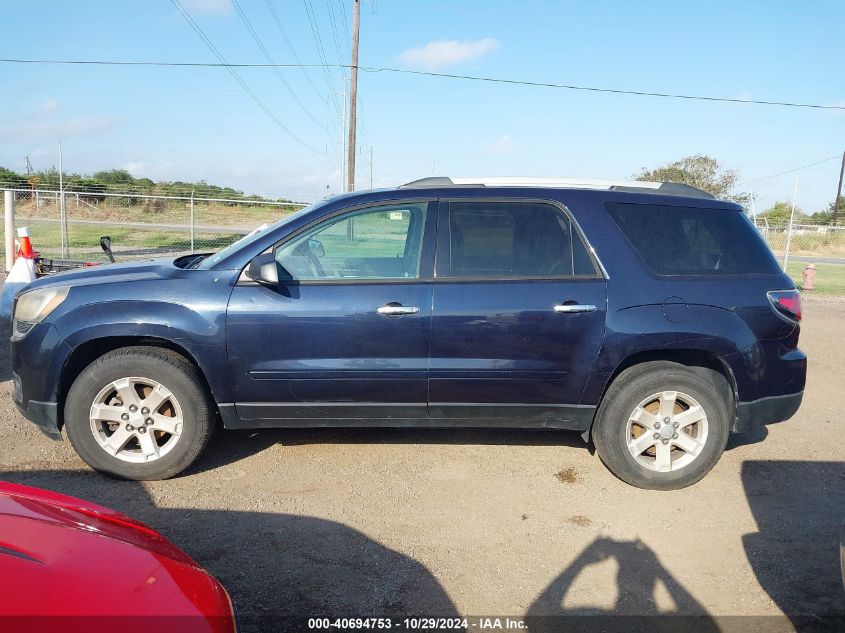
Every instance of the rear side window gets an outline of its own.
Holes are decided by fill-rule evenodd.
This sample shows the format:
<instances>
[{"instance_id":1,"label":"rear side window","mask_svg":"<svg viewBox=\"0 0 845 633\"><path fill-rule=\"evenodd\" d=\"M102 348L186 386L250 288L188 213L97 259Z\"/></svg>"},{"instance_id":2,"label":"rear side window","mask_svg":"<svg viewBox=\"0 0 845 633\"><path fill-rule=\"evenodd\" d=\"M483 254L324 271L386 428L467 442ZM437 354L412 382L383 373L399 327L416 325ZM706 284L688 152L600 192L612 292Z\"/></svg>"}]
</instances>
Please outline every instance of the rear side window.
<instances>
[{"instance_id":1,"label":"rear side window","mask_svg":"<svg viewBox=\"0 0 845 633\"><path fill-rule=\"evenodd\" d=\"M779 273L780 269L769 249L745 215L741 211L733 210L639 204L607 204L607 211L652 271L662 275L706 275L759 273L772 274Z\"/></svg>"},{"instance_id":2,"label":"rear side window","mask_svg":"<svg viewBox=\"0 0 845 633\"><path fill-rule=\"evenodd\" d=\"M449 238L451 269L450 277L537 278L583 275L593 276L597 274L594 264L581 239L565 214L552 205L539 203L473 202L451 202L450 207Z\"/></svg>"}]
</instances>

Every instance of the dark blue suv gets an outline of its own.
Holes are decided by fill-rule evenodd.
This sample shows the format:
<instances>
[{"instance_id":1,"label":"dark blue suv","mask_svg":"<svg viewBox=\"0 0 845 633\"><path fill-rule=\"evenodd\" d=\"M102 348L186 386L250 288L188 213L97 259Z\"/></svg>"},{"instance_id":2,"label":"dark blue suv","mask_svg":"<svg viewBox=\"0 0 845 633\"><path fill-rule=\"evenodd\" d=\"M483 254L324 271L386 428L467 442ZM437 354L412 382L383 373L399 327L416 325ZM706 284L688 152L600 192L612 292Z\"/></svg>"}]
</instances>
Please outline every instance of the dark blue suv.
<instances>
[{"instance_id":1,"label":"dark blue suv","mask_svg":"<svg viewBox=\"0 0 845 633\"><path fill-rule=\"evenodd\" d=\"M428 178L394 189L336 196L260 229L218 253L106 266L39 279L16 298L11 344L16 403L24 415L57 440L63 427L78 454L95 469L122 478L155 479L173 476L193 463L220 419L224 428L378 426L453 427L537 427L578 430L617 477L642 488L669 489L690 485L716 464L731 433L790 418L801 404L807 359L797 347L801 313L798 293L740 207L687 186L668 183L511 179Z\"/></svg>"}]
</instances>

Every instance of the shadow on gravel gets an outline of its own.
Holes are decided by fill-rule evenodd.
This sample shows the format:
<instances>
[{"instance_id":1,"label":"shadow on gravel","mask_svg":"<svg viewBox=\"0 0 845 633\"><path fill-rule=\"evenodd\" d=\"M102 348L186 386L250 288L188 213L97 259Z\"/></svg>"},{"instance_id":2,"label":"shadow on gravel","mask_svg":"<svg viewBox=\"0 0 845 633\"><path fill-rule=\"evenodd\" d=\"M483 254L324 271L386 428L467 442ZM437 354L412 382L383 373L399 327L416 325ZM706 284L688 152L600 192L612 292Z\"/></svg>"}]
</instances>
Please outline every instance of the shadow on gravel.
<instances>
[{"instance_id":1,"label":"shadow on gravel","mask_svg":"<svg viewBox=\"0 0 845 633\"><path fill-rule=\"evenodd\" d=\"M225 430L218 428L209 445L186 474L202 472L230 464L259 453L276 444L293 446L327 444L399 444L442 445L502 445L525 446L558 446L590 451L592 445L587 445L577 432L549 429L430 429L376 428L340 428Z\"/></svg>"},{"instance_id":2,"label":"shadow on gravel","mask_svg":"<svg viewBox=\"0 0 845 633\"><path fill-rule=\"evenodd\" d=\"M153 527L175 543L220 580L232 596L243 633L254 631L307 630L302 618L329 614L337 616L354 617L419 614L457 617L456 609L446 593L425 566L411 558L381 545L360 532L336 522L305 516L272 513L163 508L155 505L142 484L108 479L95 473L45 470L25 472L0 472L0 479L43 488L82 498L120 511Z\"/></svg>"},{"instance_id":3,"label":"shadow on gravel","mask_svg":"<svg viewBox=\"0 0 845 633\"><path fill-rule=\"evenodd\" d=\"M845 462L767 461L746 461L742 466L742 481L749 505L758 527L758 532L744 535L743 542L748 559L761 586L778 606L790 619L795 630L802 632L829 631L845 631L845 602L839 558L839 530L845 515Z\"/></svg>"},{"instance_id":4,"label":"shadow on gravel","mask_svg":"<svg viewBox=\"0 0 845 633\"><path fill-rule=\"evenodd\" d=\"M721 629L703 607L660 562L654 552L640 540L620 541L601 536L593 541L536 599L527 611L526 620L532 633L550 631L585 631L622 632L646 630L651 631L694 631L700 633L717 633ZM579 575L591 566L600 564L612 558L617 566L615 594L617 599L612 609L586 607L568 608L564 606L564 601ZM675 606L675 611L659 610L656 598L658 583L662 584Z\"/></svg>"},{"instance_id":5,"label":"shadow on gravel","mask_svg":"<svg viewBox=\"0 0 845 633\"><path fill-rule=\"evenodd\" d=\"M767 437L769 433L765 426L761 426L745 433L732 433L729 437L727 445L725 449L727 451L743 446L759 443L764 441Z\"/></svg>"}]
</instances>

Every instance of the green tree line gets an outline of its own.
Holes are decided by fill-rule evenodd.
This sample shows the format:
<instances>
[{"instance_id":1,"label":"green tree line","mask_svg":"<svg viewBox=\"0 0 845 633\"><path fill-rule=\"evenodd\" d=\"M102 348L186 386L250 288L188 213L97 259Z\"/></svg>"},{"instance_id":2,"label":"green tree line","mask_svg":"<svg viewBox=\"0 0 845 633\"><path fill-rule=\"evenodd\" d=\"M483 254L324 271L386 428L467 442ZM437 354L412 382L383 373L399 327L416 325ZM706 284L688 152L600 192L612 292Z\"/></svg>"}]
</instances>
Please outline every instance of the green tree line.
<instances>
[{"instance_id":1,"label":"green tree line","mask_svg":"<svg viewBox=\"0 0 845 633\"><path fill-rule=\"evenodd\" d=\"M128 171L121 169L111 169L87 175L68 173L62 175L64 191L82 193L95 198L97 193L130 193L146 195L177 196L190 196L218 198L241 200L270 201L287 203L292 201L285 199L272 199L254 195L245 195L243 191L232 188L209 184L205 181L193 182L172 181L156 182L148 178L135 178ZM38 171L31 174L22 174L0 166L0 187L55 190L59 188L59 171L54 168Z\"/></svg>"}]
</instances>

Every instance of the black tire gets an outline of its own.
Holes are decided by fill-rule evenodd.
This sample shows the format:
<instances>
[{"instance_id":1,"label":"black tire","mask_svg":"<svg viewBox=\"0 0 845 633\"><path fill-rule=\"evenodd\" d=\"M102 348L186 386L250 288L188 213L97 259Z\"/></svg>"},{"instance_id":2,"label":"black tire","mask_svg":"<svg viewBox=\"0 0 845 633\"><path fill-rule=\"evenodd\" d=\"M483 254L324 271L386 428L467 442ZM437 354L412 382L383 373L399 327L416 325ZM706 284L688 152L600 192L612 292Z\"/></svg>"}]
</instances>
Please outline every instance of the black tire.
<instances>
[{"instance_id":1,"label":"black tire","mask_svg":"<svg viewBox=\"0 0 845 633\"><path fill-rule=\"evenodd\" d=\"M599 456L611 472L623 481L639 488L658 490L669 490L687 487L702 479L717 463L726 446L730 428L730 415L733 410L733 394L724 376L713 370L700 367L691 367L668 361L652 361L633 366L620 373L608 389L598 410L593 430L593 438ZM704 410L708 431L700 451L690 462L676 469L674 465L678 456L686 457L687 453L678 447L672 448L673 439L655 441L655 447L646 450L656 452L658 441L668 445L672 451L673 470L661 472L650 469L641 462L652 459L648 452L642 453L636 459L628 446L629 437L642 435L644 426L632 426L629 430L628 419L642 401L655 394L667 391L674 391L692 397ZM659 429L651 428L645 432L652 436Z\"/></svg>"},{"instance_id":2,"label":"black tire","mask_svg":"<svg viewBox=\"0 0 845 633\"><path fill-rule=\"evenodd\" d=\"M65 428L71 443L79 456L93 469L116 478L135 480L159 480L173 477L191 465L208 443L214 427L213 405L208 395L204 384L195 367L182 356L170 350L152 347L126 347L109 352L92 363L81 372L72 385L67 396L64 409ZM169 390L179 403L182 415L181 433L170 451L151 461L144 463L133 463L121 460L107 452L94 437L89 416L95 398L110 382L133 376L139 376L153 379Z\"/></svg>"}]
</instances>

